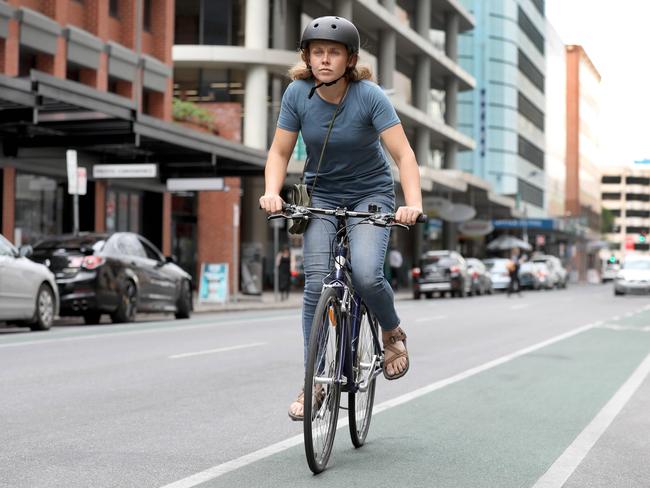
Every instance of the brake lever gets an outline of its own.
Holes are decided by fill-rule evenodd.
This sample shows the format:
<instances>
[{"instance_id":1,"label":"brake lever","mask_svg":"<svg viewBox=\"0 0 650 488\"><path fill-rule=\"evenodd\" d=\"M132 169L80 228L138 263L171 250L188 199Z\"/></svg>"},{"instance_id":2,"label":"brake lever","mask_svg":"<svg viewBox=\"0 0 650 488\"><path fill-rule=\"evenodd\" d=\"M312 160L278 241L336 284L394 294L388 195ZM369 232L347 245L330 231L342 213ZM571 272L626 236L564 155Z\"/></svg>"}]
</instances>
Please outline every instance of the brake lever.
<instances>
[{"instance_id":1,"label":"brake lever","mask_svg":"<svg viewBox=\"0 0 650 488\"><path fill-rule=\"evenodd\" d=\"M386 227L395 227L395 226L403 228L407 230L411 229L410 228L409 226L401 223L394 222L386 225L388 226Z\"/></svg>"}]
</instances>

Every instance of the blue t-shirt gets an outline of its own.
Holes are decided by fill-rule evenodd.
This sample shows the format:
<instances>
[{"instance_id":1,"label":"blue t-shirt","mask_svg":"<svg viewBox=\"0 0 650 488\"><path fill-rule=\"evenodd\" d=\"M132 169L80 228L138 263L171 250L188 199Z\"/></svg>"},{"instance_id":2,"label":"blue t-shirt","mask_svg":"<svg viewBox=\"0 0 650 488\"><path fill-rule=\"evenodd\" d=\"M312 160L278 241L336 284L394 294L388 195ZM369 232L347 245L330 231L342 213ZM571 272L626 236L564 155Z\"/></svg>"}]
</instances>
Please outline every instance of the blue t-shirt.
<instances>
[{"instance_id":1,"label":"blue t-shirt","mask_svg":"<svg viewBox=\"0 0 650 488\"><path fill-rule=\"evenodd\" d=\"M340 107L321 163L315 190L316 195L355 198L378 193L394 195L393 180L390 165L379 139L380 133L400 122L393 106L381 88L373 82L363 80L350 83L348 92ZM314 85L313 80L296 80L290 84L284 94L277 126L283 129L294 132L301 131L307 152L305 179L310 188L313 183L324 140L337 105L322 99L316 91L310 100L307 95Z\"/></svg>"}]
</instances>

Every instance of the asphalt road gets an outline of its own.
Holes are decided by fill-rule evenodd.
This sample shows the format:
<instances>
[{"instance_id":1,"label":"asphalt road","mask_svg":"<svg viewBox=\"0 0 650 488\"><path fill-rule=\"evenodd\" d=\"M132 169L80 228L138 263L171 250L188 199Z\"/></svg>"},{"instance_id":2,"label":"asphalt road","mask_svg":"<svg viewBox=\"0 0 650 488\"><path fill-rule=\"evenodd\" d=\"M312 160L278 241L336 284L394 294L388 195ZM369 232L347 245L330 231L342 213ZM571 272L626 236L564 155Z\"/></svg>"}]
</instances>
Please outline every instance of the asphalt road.
<instances>
[{"instance_id":1,"label":"asphalt road","mask_svg":"<svg viewBox=\"0 0 650 488\"><path fill-rule=\"evenodd\" d=\"M650 299L642 297L614 297L610 286L585 286L556 291L527 293L520 298L501 295L463 299L403 300L397 306L408 335L412 366L403 380L378 383L376 410L366 446L353 450L346 427L339 429L329 469L315 478L307 468L301 442L301 424L289 422L285 411L301 386L302 356L298 309L196 315L187 321L142 321L131 325L61 326L40 334L0 328L0 487L285 487L320 486L497 487L650 487Z\"/></svg>"}]
</instances>

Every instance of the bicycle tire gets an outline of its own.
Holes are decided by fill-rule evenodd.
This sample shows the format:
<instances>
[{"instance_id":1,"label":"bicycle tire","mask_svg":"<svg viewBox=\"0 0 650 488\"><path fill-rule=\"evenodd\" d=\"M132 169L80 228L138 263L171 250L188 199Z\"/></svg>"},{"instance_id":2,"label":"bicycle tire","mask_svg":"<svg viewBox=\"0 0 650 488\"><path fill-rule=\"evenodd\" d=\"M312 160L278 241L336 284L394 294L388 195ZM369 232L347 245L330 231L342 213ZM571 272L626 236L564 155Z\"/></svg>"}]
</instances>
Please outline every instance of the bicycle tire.
<instances>
[{"instance_id":1,"label":"bicycle tire","mask_svg":"<svg viewBox=\"0 0 650 488\"><path fill-rule=\"evenodd\" d=\"M376 376L372 376L369 382L368 389L364 392L348 392L348 406L349 428L351 440L355 448L361 447L365 442L371 421L375 395ZM380 351L376 351L372 330L374 328L375 338L378 330L377 321L364 304L362 309L356 358L353 367L355 371L355 383L360 382L363 374L361 363L369 364L375 354L380 355Z\"/></svg>"},{"instance_id":2,"label":"bicycle tire","mask_svg":"<svg viewBox=\"0 0 650 488\"><path fill-rule=\"evenodd\" d=\"M326 467L330 457L335 436L339 412L340 384L315 383L314 378L327 376L331 379L338 368L338 342L339 330L342 325L339 300L335 290L326 287L322 293L316 308L311 330L304 388L304 416L303 423L305 452L308 464L314 475L322 472Z\"/></svg>"}]
</instances>

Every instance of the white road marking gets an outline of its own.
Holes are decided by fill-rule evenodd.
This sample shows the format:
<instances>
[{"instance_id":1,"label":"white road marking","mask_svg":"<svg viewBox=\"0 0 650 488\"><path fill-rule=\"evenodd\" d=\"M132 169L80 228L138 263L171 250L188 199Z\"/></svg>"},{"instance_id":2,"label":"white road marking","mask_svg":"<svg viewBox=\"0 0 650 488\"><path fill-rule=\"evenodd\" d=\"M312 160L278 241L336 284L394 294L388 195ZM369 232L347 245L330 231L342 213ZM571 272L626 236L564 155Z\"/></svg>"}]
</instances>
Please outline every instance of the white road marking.
<instances>
[{"instance_id":1,"label":"white road marking","mask_svg":"<svg viewBox=\"0 0 650 488\"><path fill-rule=\"evenodd\" d=\"M599 328L618 331L629 331L646 332L650 332L650 325L642 327L627 326L623 325L613 324L604 324L598 327Z\"/></svg>"},{"instance_id":2,"label":"white road marking","mask_svg":"<svg viewBox=\"0 0 650 488\"><path fill-rule=\"evenodd\" d=\"M643 382L650 372L650 353L591 422L578 436L574 441L535 484L532 488L561 488L573 473L609 426L628 402Z\"/></svg>"},{"instance_id":3,"label":"white road marking","mask_svg":"<svg viewBox=\"0 0 650 488\"><path fill-rule=\"evenodd\" d=\"M513 305L509 308L512 310L517 310L526 308L530 305L528 304L516 304L518 305Z\"/></svg>"},{"instance_id":4,"label":"white road marking","mask_svg":"<svg viewBox=\"0 0 650 488\"><path fill-rule=\"evenodd\" d=\"M446 315L437 315L439 316L427 317L423 317L415 320L416 323L433 321L436 320L440 320L448 318L448 316Z\"/></svg>"},{"instance_id":5,"label":"white road marking","mask_svg":"<svg viewBox=\"0 0 650 488\"><path fill-rule=\"evenodd\" d=\"M220 348L209 350L172 355L167 358L171 359L177 359L190 357L203 355L236 350L254 347L257 347L268 344L263 342L253 343L234 346Z\"/></svg>"},{"instance_id":6,"label":"white road marking","mask_svg":"<svg viewBox=\"0 0 650 488\"><path fill-rule=\"evenodd\" d=\"M569 338L598 326L603 323L599 321L575 329L501 357L442 380L433 383L375 406L372 414L377 414L400 405L427 394L463 380L555 343ZM160 488L191 488L258 461L303 443L303 435L301 434L208 469L172 483L165 485ZM337 429L347 425L347 418L338 421Z\"/></svg>"},{"instance_id":7,"label":"white road marking","mask_svg":"<svg viewBox=\"0 0 650 488\"><path fill-rule=\"evenodd\" d=\"M150 329L131 331L126 330L122 332L112 332L108 329L106 333L82 335L67 336L56 338L30 341L14 342L0 344L0 348L4 348L55 343L58 342L67 342L120 336L146 334L160 332L173 332L184 331L203 328L218 327L233 325L256 325L262 322L270 322L278 320L294 319L300 316L296 314L272 317L256 318L257 317L217 322L202 323L194 325L182 325L170 327L158 328L152 325Z\"/></svg>"}]
</instances>

